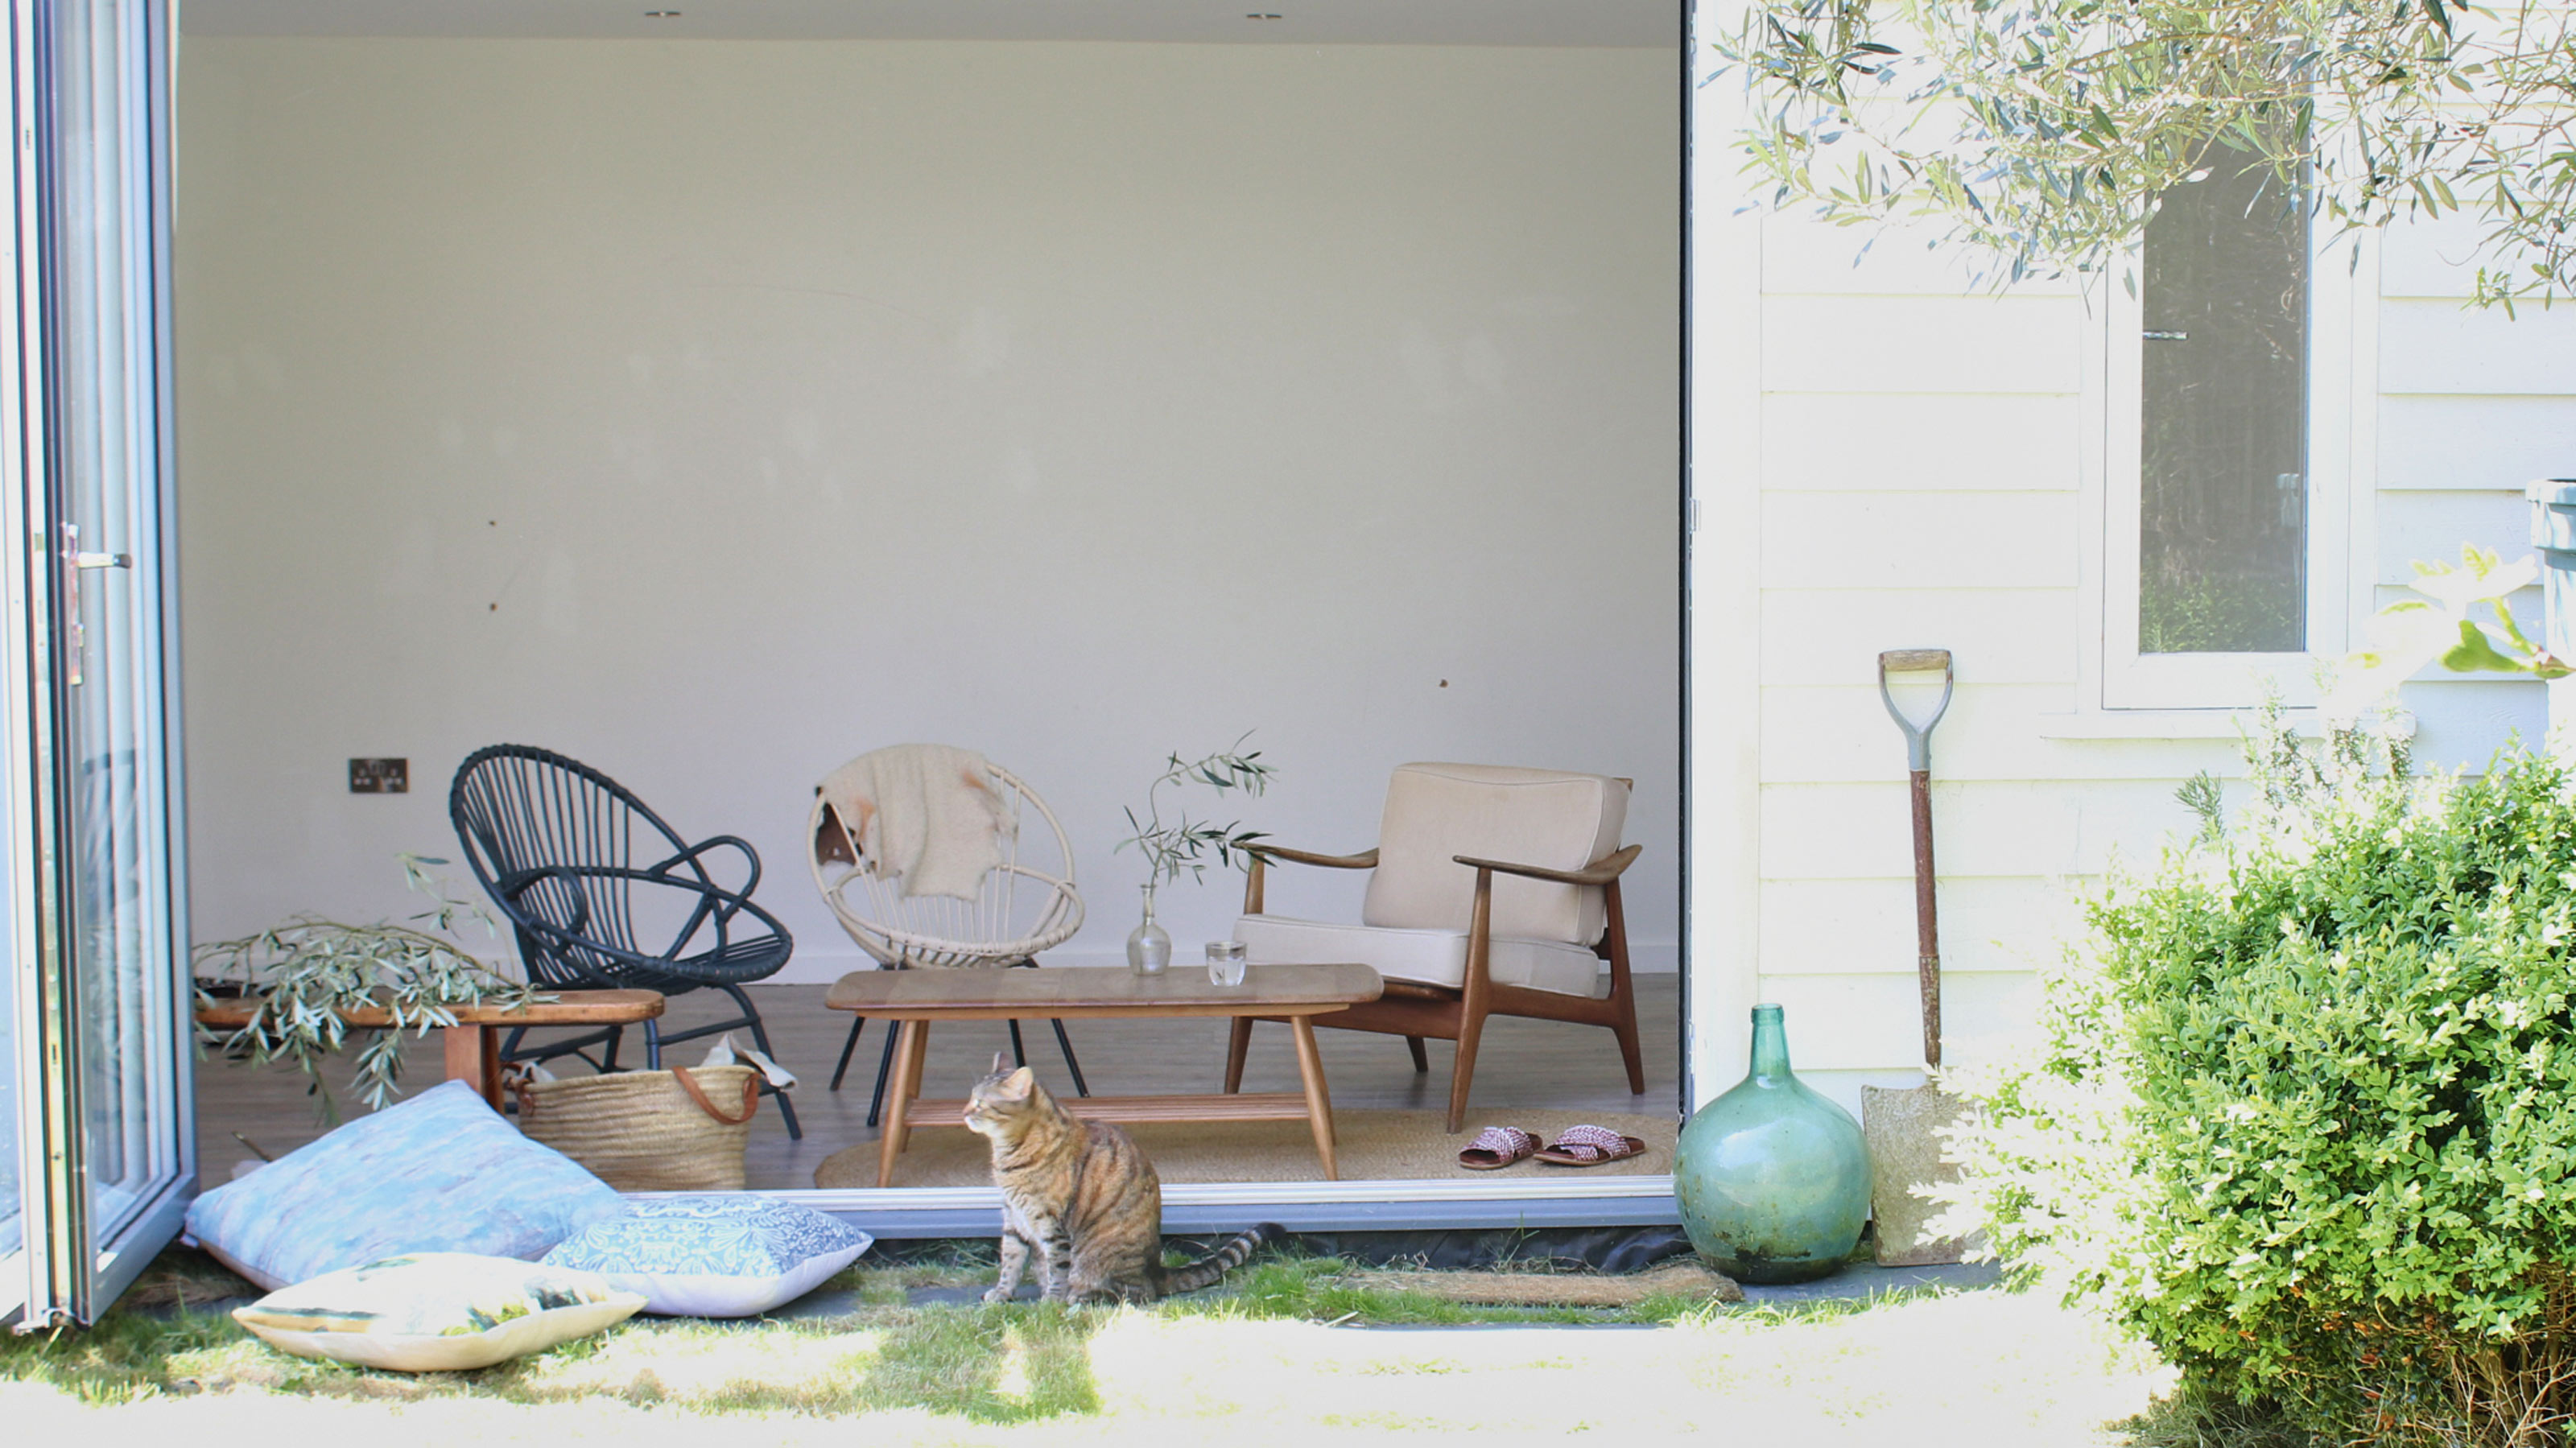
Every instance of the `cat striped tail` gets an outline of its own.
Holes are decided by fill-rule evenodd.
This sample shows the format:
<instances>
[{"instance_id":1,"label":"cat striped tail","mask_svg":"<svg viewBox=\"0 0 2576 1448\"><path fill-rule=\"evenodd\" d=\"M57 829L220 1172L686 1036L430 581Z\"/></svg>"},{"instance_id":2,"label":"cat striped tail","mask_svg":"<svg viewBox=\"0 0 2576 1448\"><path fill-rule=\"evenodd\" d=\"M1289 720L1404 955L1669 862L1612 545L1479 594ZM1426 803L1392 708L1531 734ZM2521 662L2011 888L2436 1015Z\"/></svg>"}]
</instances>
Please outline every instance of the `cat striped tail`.
<instances>
[{"instance_id":1,"label":"cat striped tail","mask_svg":"<svg viewBox=\"0 0 2576 1448\"><path fill-rule=\"evenodd\" d=\"M1213 1285L1251 1256L1264 1243L1285 1237L1284 1227L1264 1222L1226 1241L1206 1256L1178 1268L1156 1269L1158 1295L1166 1295L1195 1291Z\"/></svg>"}]
</instances>

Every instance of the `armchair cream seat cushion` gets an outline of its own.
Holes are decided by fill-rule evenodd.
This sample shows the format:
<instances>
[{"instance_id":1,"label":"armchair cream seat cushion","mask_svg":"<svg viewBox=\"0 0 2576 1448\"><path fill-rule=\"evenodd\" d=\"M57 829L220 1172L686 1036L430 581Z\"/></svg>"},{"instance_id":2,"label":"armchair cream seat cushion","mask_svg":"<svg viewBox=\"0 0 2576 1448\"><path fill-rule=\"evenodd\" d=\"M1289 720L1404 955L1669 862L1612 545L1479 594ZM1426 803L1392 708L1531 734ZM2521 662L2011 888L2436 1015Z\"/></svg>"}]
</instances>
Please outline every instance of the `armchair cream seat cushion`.
<instances>
[{"instance_id":1,"label":"armchair cream seat cushion","mask_svg":"<svg viewBox=\"0 0 2576 1448\"><path fill-rule=\"evenodd\" d=\"M1289 963L1360 962L1389 978L1455 988L1464 985L1476 871L1455 861L1461 855L1573 871L1618 850L1630 786L1608 776L1500 766L1416 763L1397 767L1389 783L1379 836L1377 861L1356 927L1257 914L1242 916L1234 932L1254 961ZM1600 959L1593 948L1607 926L1602 890L1497 874L1493 879L1488 964L1493 983L1594 997Z\"/></svg>"},{"instance_id":2,"label":"armchair cream seat cushion","mask_svg":"<svg viewBox=\"0 0 2576 1448\"><path fill-rule=\"evenodd\" d=\"M1467 959L1467 931L1390 929L1264 915L1240 917L1233 932L1253 962L1301 964L1364 963L1386 978L1454 988L1464 987ZM1590 948L1552 941L1497 937L1488 942L1489 977L1494 983L1589 997L1595 996L1600 960Z\"/></svg>"}]
</instances>

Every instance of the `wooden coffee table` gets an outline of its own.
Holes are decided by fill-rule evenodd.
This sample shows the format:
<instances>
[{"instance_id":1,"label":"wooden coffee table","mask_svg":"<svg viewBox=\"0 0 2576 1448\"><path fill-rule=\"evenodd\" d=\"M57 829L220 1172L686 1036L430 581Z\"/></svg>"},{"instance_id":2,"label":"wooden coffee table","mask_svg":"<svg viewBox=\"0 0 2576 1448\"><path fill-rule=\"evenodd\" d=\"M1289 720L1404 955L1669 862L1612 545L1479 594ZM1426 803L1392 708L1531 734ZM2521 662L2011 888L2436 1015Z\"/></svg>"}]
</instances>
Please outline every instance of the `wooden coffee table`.
<instances>
[{"instance_id":1,"label":"wooden coffee table","mask_svg":"<svg viewBox=\"0 0 2576 1448\"><path fill-rule=\"evenodd\" d=\"M1255 965L1239 987L1215 987L1202 967L1177 965L1160 976L1140 976L1123 967L1043 967L1031 969L862 971L843 976L826 997L828 1007L898 1022L894 1075L883 1125L878 1184L886 1188L914 1127L963 1125L964 1100L914 1101L920 1092L928 1028L933 1021L1058 1018L1247 1017L1286 1018L1294 1033L1304 1092L1072 1098L1059 1102L1077 1117L1118 1123L1307 1120L1327 1179L1338 1179L1333 1116L1310 1018L1379 998L1384 984L1374 969L1358 964Z\"/></svg>"},{"instance_id":2,"label":"wooden coffee table","mask_svg":"<svg viewBox=\"0 0 2576 1448\"><path fill-rule=\"evenodd\" d=\"M499 1002L449 1006L457 1025L442 1029L445 1079L467 1081L496 1111L503 1107L499 1031L523 1027L596 1026L635 1024L663 1015L665 1001L659 992L635 989L545 991L555 999L513 1008ZM236 1031L249 1024L254 1011L252 1001L227 999L195 1010L196 1023L211 1029ZM384 1029L392 1025L388 1010L342 1011L343 1020L354 1029Z\"/></svg>"}]
</instances>

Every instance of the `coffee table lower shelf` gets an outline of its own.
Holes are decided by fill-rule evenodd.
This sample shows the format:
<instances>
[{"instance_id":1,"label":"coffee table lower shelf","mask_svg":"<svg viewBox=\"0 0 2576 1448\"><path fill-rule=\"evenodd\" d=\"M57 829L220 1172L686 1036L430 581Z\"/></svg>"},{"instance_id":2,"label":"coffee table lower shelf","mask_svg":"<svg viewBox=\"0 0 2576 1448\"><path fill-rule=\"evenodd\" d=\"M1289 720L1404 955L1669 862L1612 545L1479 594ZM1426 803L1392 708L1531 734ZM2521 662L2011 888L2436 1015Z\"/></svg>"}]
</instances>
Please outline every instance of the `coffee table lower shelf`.
<instances>
[{"instance_id":1,"label":"coffee table lower shelf","mask_svg":"<svg viewBox=\"0 0 2576 1448\"><path fill-rule=\"evenodd\" d=\"M1294 1120L1308 1123L1326 1180L1338 1180L1337 1135L1310 1018L1301 1014L1289 1018L1304 1087L1304 1093L1241 1093L1059 1099L1059 1104L1076 1117L1119 1124ZM915 1128L964 1126L965 1100L916 1100L930 1022L906 1018L897 1026L895 1069L881 1141L878 1186L891 1187L898 1160Z\"/></svg>"},{"instance_id":2,"label":"coffee table lower shelf","mask_svg":"<svg viewBox=\"0 0 2576 1448\"><path fill-rule=\"evenodd\" d=\"M1251 965L1239 986L1217 987L1196 972L1141 977L1118 967L1065 967L988 971L863 971L846 975L830 990L826 1006L896 1023L879 1157L878 1186L890 1187L913 1128L963 1126L964 1101L919 1099L929 1028L937 1020L1171 1018L1259 1018L1287 1020L1292 1029L1303 1093L1197 1094L1143 1097L1090 1097L1059 1101L1077 1117L1124 1124L1290 1120L1307 1121L1326 1180L1338 1179L1337 1139L1312 1018L1379 998L1385 987L1374 969L1358 964Z\"/></svg>"}]
</instances>

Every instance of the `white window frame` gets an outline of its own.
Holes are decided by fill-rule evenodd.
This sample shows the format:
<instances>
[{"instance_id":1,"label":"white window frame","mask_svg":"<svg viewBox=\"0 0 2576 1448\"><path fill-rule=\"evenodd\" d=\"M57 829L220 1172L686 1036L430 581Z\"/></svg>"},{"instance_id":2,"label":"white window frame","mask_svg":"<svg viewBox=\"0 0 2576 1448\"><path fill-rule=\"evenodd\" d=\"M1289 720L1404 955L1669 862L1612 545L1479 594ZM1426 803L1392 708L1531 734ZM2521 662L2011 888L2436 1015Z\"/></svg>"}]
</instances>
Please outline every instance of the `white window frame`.
<instances>
[{"instance_id":1,"label":"white window frame","mask_svg":"<svg viewBox=\"0 0 2576 1448\"><path fill-rule=\"evenodd\" d=\"M2338 656L2356 643L2355 622L2371 611L2371 481L2375 476L2379 243L2372 232L2338 236L2319 224L2310 248L2306 492L2308 527L2307 649L2303 652L2143 655L2138 650L2144 346L2141 254L2135 247L2088 287L2083 403L2087 481L2083 523L2083 712L2136 717L2237 710L2258 704L2273 686L2294 709L2315 705L2315 660Z\"/></svg>"}]
</instances>

